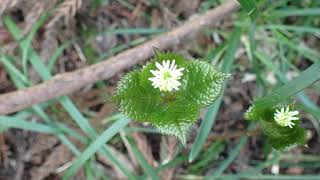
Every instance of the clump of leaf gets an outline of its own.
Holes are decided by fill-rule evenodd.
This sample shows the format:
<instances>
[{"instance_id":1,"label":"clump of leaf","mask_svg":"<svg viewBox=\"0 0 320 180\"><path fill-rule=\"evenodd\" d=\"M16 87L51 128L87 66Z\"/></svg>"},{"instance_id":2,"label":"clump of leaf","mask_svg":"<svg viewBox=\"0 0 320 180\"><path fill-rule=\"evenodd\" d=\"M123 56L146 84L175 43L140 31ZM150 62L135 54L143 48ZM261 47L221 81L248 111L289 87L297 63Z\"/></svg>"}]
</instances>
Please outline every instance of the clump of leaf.
<instances>
[{"instance_id":1,"label":"clump of leaf","mask_svg":"<svg viewBox=\"0 0 320 180\"><path fill-rule=\"evenodd\" d=\"M210 64L196 60L189 60L180 54L160 52L156 51L155 55L147 65L140 70L130 72L119 82L117 91L114 99L120 107L120 111L130 118L142 122L149 122L157 128L163 133L177 136L184 145L186 142L186 137L188 130L198 117L200 108L201 108L210 104L218 97L221 92L224 80L229 77L226 74L219 72ZM178 90L167 92L160 91L158 88L154 88L151 81L149 79L154 75L150 72L156 68L155 62L161 63L166 60L175 61L177 66L180 68L184 68L183 75L180 80L181 85Z\"/></svg>"},{"instance_id":2,"label":"clump of leaf","mask_svg":"<svg viewBox=\"0 0 320 180\"><path fill-rule=\"evenodd\" d=\"M276 149L283 151L287 150L294 147L298 145L304 145L306 138L306 131L304 128L300 127L301 121L300 119L294 121L295 125L292 128L288 127L284 127L277 124L274 118L274 114L276 113L276 110L282 107L286 107L287 105L280 104L282 105L276 105L264 107L262 106L254 106L256 105L251 106L245 114L245 119L249 120L258 121L263 132L268 138L269 143ZM295 108L292 104L288 107Z\"/></svg>"}]
</instances>

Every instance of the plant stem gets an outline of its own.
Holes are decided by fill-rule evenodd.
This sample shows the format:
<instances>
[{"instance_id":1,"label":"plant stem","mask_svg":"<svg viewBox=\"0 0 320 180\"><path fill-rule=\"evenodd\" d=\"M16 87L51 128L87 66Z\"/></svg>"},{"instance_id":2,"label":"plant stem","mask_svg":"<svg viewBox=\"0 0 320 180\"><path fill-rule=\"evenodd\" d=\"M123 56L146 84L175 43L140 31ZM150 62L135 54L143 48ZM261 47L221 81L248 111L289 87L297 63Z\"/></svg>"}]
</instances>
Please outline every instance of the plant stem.
<instances>
[{"instance_id":1,"label":"plant stem","mask_svg":"<svg viewBox=\"0 0 320 180\"><path fill-rule=\"evenodd\" d=\"M235 132L224 132L223 134L219 134L209 135L207 142L204 146L205 146L205 148L209 147L210 143L211 145L213 141L216 141L221 140L219 141L230 139L235 139L240 138L244 136L250 137L257 136L261 134L261 130L259 129L255 129L257 130L247 130Z\"/></svg>"}]
</instances>

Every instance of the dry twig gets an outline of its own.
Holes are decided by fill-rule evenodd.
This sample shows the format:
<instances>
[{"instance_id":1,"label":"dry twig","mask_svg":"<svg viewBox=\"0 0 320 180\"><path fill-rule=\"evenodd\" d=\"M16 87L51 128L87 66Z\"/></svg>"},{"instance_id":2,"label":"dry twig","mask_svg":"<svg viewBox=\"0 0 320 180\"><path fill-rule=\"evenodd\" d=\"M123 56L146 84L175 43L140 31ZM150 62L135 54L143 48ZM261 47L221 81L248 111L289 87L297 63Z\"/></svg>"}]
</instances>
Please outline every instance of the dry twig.
<instances>
[{"instance_id":1,"label":"dry twig","mask_svg":"<svg viewBox=\"0 0 320 180\"><path fill-rule=\"evenodd\" d=\"M72 72L59 74L50 80L41 84L25 89L6 94L0 96L0 114L6 114L14 112L44 101L64 95L69 94L77 90L86 85L91 84L99 80L107 79L113 76L118 72L124 69L130 68L132 65L143 62L147 59L152 57L153 53L153 48L156 47L160 50L168 49L182 42L182 40L189 38L202 29L206 27L215 25L220 20L227 17L239 8L238 3L234 0L232 0L200 16L194 18L177 28L167 33L161 35L143 44L119 54L104 61Z\"/></svg>"}]
</instances>

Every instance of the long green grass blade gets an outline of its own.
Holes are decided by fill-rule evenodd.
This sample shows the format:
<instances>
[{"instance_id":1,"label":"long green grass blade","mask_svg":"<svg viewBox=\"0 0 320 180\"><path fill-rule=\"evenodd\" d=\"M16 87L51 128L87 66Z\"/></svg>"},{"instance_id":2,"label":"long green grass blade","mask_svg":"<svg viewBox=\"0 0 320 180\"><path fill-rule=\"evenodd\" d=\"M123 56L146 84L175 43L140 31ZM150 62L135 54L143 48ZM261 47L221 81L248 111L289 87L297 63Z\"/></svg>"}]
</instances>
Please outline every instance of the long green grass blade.
<instances>
[{"instance_id":1,"label":"long green grass blade","mask_svg":"<svg viewBox=\"0 0 320 180\"><path fill-rule=\"evenodd\" d=\"M52 55L48 62L48 66L47 66L50 72L52 72L54 67L54 66L59 58L59 57L67 47L68 47L73 43L69 41L65 43L58 47Z\"/></svg>"},{"instance_id":2,"label":"long green grass blade","mask_svg":"<svg viewBox=\"0 0 320 180\"><path fill-rule=\"evenodd\" d=\"M275 10L273 11L271 16L272 18L276 18L292 16L319 16L320 14L320 8L306 8L304 9L289 9Z\"/></svg>"},{"instance_id":3,"label":"long green grass blade","mask_svg":"<svg viewBox=\"0 0 320 180\"><path fill-rule=\"evenodd\" d=\"M19 41L19 45L20 47L23 51L27 51L29 54L29 58L36 72L45 80L49 80L51 77L50 73L47 71L45 70L47 69L43 63L38 63L36 62L41 62L41 60L39 56L37 55L35 51L33 51L31 46L29 46L27 41L23 40L21 40L22 34L21 30L19 28L12 20L9 16L5 16L4 18L4 22L16 41ZM28 48L28 49L25 48L29 47Z\"/></svg>"},{"instance_id":4,"label":"long green grass blade","mask_svg":"<svg viewBox=\"0 0 320 180\"><path fill-rule=\"evenodd\" d=\"M146 173L147 174L152 178L150 179L157 180L159 179L156 172L155 171L152 167L143 156L137 147L134 141L131 137L127 137L128 141L131 146L131 150L132 150L139 163Z\"/></svg>"},{"instance_id":5,"label":"long green grass blade","mask_svg":"<svg viewBox=\"0 0 320 180\"><path fill-rule=\"evenodd\" d=\"M219 167L213 174L214 177L220 176L229 166L234 160L240 152L243 147L247 142L248 137L242 137L236 147L229 153L228 158L221 163Z\"/></svg>"},{"instance_id":6,"label":"long green grass blade","mask_svg":"<svg viewBox=\"0 0 320 180\"><path fill-rule=\"evenodd\" d=\"M279 88L275 90L269 95L259 99L254 102L254 104L257 108L261 107L270 106L274 104L276 104L285 100L293 96L311 85L315 82L319 80L320 80L320 61L316 63L315 63L310 67L304 71L296 78Z\"/></svg>"},{"instance_id":7,"label":"long green grass blade","mask_svg":"<svg viewBox=\"0 0 320 180\"><path fill-rule=\"evenodd\" d=\"M276 37L276 42L280 44L286 45L290 48L300 53L300 54L314 62L318 62L320 58L320 53L316 51L315 50L310 48L305 45L297 45L298 42L288 38L279 32L274 30L275 31L273 31Z\"/></svg>"},{"instance_id":8,"label":"long green grass blade","mask_svg":"<svg viewBox=\"0 0 320 180\"><path fill-rule=\"evenodd\" d=\"M96 133L94 129L91 126L88 121L79 111L73 103L67 96L64 96L60 98L60 102L64 108L78 125L78 126L92 138L94 138Z\"/></svg>"},{"instance_id":9,"label":"long green grass blade","mask_svg":"<svg viewBox=\"0 0 320 180\"><path fill-rule=\"evenodd\" d=\"M263 180L317 180L319 179L319 175L318 174L310 175L264 175L250 174L246 174L244 175L223 175L210 177L210 178L219 180L222 179L238 179Z\"/></svg>"},{"instance_id":10,"label":"long green grass blade","mask_svg":"<svg viewBox=\"0 0 320 180\"><path fill-rule=\"evenodd\" d=\"M214 125L215 118L220 106L222 100L223 92L222 92L220 96L214 103L209 106L207 112L203 121L201 124L200 128L194 143L193 144L191 150L189 154L189 162L192 162L198 155L201 152L203 144L204 144L211 130L213 123ZM231 71L234 58L236 51L239 45L240 39L242 33L242 29L238 26L230 39L226 54L224 57L222 64L221 71L225 73L229 73Z\"/></svg>"},{"instance_id":11,"label":"long green grass blade","mask_svg":"<svg viewBox=\"0 0 320 180\"><path fill-rule=\"evenodd\" d=\"M12 64L10 58L7 56L1 56L0 62L1 60L1 62L5 67L8 73L11 74L12 80L13 80L15 84L21 84L22 86L25 85L29 85L30 83L28 79Z\"/></svg>"},{"instance_id":12,"label":"long green grass blade","mask_svg":"<svg viewBox=\"0 0 320 180\"><path fill-rule=\"evenodd\" d=\"M85 151L74 161L70 168L66 171L64 175L64 179L70 179L85 162L96 153L98 149L99 149L109 140L115 135L123 128L128 124L130 120L128 119L123 119L116 121L112 126L107 129L87 147Z\"/></svg>"},{"instance_id":13,"label":"long green grass blade","mask_svg":"<svg viewBox=\"0 0 320 180\"><path fill-rule=\"evenodd\" d=\"M158 174L159 173L164 170L166 169L175 167L182 164L187 161L187 157L185 156L179 156L170 161L157 167L155 170ZM143 180L148 178L146 177L148 177L146 173L142 176L141 175L138 179L140 180L141 179Z\"/></svg>"},{"instance_id":14,"label":"long green grass blade","mask_svg":"<svg viewBox=\"0 0 320 180\"><path fill-rule=\"evenodd\" d=\"M145 35L150 34L155 34L162 33L166 31L165 29L158 29L142 28L127 28L123 29L109 29L103 32L109 34L109 33L112 34L122 34L120 35L127 34L125 35L141 34Z\"/></svg>"},{"instance_id":15,"label":"long green grass blade","mask_svg":"<svg viewBox=\"0 0 320 180\"><path fill-rule=\"evenodd\" d=\"M112 55L122 51L132 46L135 46L140 44L146 41L147 39L143 37L141 38L139 38L131 41L127 44L120 45L113 48L112 48L106 52L101 54L98 59L98 61L101 61L111 56Z\"/></svg>"},{"instance_id":16,"label":"long green grass blade","mask_svg":"<svg viewBox=\"0 0 320 180\"><path fill-rule=\"evenodd\" d=\"M284 73L280 72L277 68L276 69L274 64L273 64L271 59L269 59L267 55L261 52L258 51L255 53L258 59L270 69L277 75L281 82L285 84L289 82L288 81ZM310 111L313 111L312 115L314 113L316 118L320 119L320 110L318 106L314 103L302 92L301 92L297 94L297 96L302 103L308 108L310 108L309 112Z\"/></svg>"},{"instance_id":17,"label":"long green grass blade","mask_svg":"<svg viewBox=\"0 0 320 180\"><path fill-rule=\"evenodd\" d=\"M58 129L62 132L72 132L74 131L67 127L66 127L65 131L62 131L49 117L43 110L39 105L35 105L31 108L49 125L50 126ZM69 140L64 134L61 133L57 135L58 137L61 141L63 143L76 155L80 155L80 151L76 148L76 146L72 144ZM68 133L72 135L74 134L70 133Z\"/></svg>"},{"instance_id":18,"label":"long green grass blade","mask_svg":"<svg viewBox=\"0 0 320 180\"><path fill-rule=\"evenodd\" d=\"M189 165L188 170L188 172L197 173L197 174L202 173L207 170L207 167L209 167L211 163L215 161L219 156L219 155L225 148L225 147L224 143L220 141L215 141L202 155L201 153L201 158L198 159L201 159L194 164Z\"/></svg>"},{"instance_id":19,"label":"long green grass blade","mask_svg":"<svg viewBox=\"0 0 320 180\"><path fill-rule=\"evenodd\" d=\"M314 34L316 33L320 33L320 29L316 27L300 26L289 25L275 24L269 24L260 26L262 28L269 29L284 30L298 32L306 33L310 33Z\"/></svg>"},{"instance_id":20,"label":"long green grass blade","mask_svg":"<svg viewBox=\"0 0 320 180\"><path fill-rule=\"evenodd\" d=\"M245 9L245 10L251 18L252 20L253 18L253 20L257 18L258 14L258 12L255 2L255 0L238 0L238 1L243 9Z\"/></svg>"},{"instance_id":21,"label":"long green grass blade","mask_svg":"<svg viewBox=\"0 0 320 180\"><path fill-rule=\"evenodd\" d=\"M26 75L28 74L28 70L27 61L28 55L32 41L36 33L44 23L48 17L48 14L43 14L45 15L42 15L32 28L26 38L23 40L24 42L22 46L22 65L24 74Z\"/></svg>"},{"instance_id":22,"label":"long green grass blade","mask_svg":"<svg viewBox=\"0 0 320 180\"><path fill-rule=\"evenodd\" d=\"M59 132L58 129L56 129L46 125L34 122L30 122L22 119L20 119L13 117L4 116L0 116L0 125L4 127L11 128L15 128L32 131L36 132L52 134L56 134Z\"/></svg>"}]
</instances>

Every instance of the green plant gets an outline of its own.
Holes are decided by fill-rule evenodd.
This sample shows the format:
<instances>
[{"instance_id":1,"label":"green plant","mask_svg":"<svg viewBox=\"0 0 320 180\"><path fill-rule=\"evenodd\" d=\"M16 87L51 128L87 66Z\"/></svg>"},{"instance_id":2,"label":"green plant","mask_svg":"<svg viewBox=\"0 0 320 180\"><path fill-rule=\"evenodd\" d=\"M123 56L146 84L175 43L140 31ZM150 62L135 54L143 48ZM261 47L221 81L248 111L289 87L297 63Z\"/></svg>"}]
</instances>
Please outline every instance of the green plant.
<instances>
[{"instance_id":1,"label":"green plant","mask_svg":"<svg viewBox=\"0 0 320 180\"><path fill-rule=\"evenodd\" d=\"M245 117L248 120L258 120L259 123L263 132L268 138L270 144L275 148L279 150L286 150L293 147L297 145L304 145L306 138L306 130L300 126L301 121L299 117L293 116L298 114L298 111L290 111L287 105L286 109L282 106L274 106L269 106L262 108L257 108L253 106L246 112Z\"/></svg>"},{"instance_id":2,"label":"green plant","mask_svg":"<svg viewBox=\"0 0 320 180\"><path fill-rule=\"evenodd\" d=\"M163 133L177 136L184 145L186 142L186 136L189 128L195 121L199 115L199 109L210 104L217 99L222 90L224 81L229 75L219 72L210 64L196 60L188 60L181 55L169 52L168 53L156 51L153 59L141 70L131 72L124 77L119 83L117 92L114 98L119 105L121 112L131 118L141 122L149 122L157 128Z\"/></svg>"}]
</instances>

